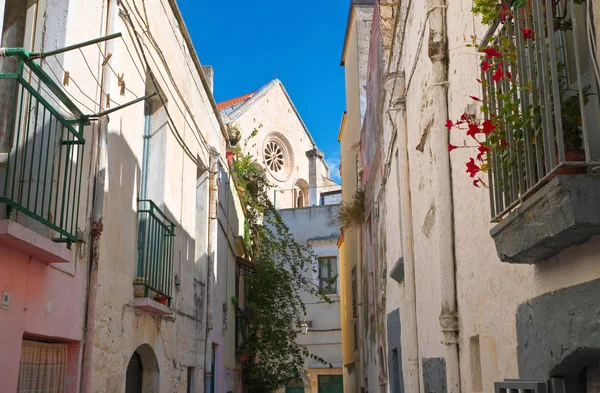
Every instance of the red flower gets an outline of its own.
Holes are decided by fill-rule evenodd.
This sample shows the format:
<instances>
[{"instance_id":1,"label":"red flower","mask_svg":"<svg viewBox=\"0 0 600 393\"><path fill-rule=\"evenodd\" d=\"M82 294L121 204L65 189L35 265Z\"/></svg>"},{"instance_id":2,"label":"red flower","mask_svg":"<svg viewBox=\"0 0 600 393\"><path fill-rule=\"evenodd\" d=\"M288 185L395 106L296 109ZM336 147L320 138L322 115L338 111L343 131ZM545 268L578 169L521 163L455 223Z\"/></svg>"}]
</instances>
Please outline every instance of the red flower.
<instances>
[{"instance_id":1,"label":"red flower","mask_svg":"<svg viewBox=\"0 0 600 393\"><path fill-rule=\"evenodd\" d=\"M454 125L452 121L451 120L447 120L446 124L446 128L449 130L451 130L451 129Z\"/></svg>"},{"instance_id":2,"label":"red flower","mask_svg":"<svg viewBox=\"0 0 600 393\"><path fill-rule=\"evenodd\" d=\"M467 168L466 172L473 178L477 173L481 171L481 168L475 164L474 159L470 157L470 161L466 163Z\"/></svg>"},{"instance_id":3,"label":"red flower","mask_svg":"<svg viewBox=\"0 0 600 393\"><path fill-rule=\"evenodd\" d=\"M506 77L510 80L512 80L512 75L509 70L508 72L507 70Z\"/></svg>"},{"instance_id":4,"label":"red flower","mask_svg":"<svg viewBox=\"0 0 600 393\"><path fill-rule=\"evenodd\" d=\"M247 362L249 359L249 355L247 354L245 354L241 356L240 355L239 360L242 364L243 363Z\"/></svg>"},{"instance_id":5,"label":"red flower","mask_svg":"<svg viewBox=\"0 0 600 393\"><path fill-rule=\"evenodd\" d=\"M448 145L448 151L450 152L457 148L457 146L453 145L450 143Z\"/></svg>"},{"instance_id":6,"label":"red flower","mask_svg":"<svg viewBox=\"0 0 600 393\"><path fill-rule=\"evenodd\" d=\"M530 28L522 28L521 26L520 30L521 30L523 34L523 38L526 40L534 39L534 33L532 29Z\"/></svg>"},{"instance_id":7,"label":"red flower","mask_svg":"<svg viewBox=\"0 0 600 393\"><path fill-rule=\"evenodd\" d=\"M464 121L468 121L468 115L465 113L463 113L460 118L460 120Z\"/></svg>"},{"instance_id":8,"label":"red flower","mask_svg":"<svg viewBox=\"0 0 600 393\"><path fill-rule=\"evenodd\" d=\"M477 178L479 179L475 179L473 182L473 185L478 188L480 188L479 184L477 184L481 182L481 179Z\"/></svg>"},{"instance_id":9,"label":"red flower","mask_svg":"<svg viewBox=\"0 0 600 393\"><path fill-rule=\"evenodd\" d=\"M480 133L480 130L477 124L469 124L467 132L467 135L473 137L475 140L476 135Z\"/></svg>"},{"instance_id":10,"label":"red flower","mask_svg":"<svg viewBox=\"0 0 600 393\"><path fill-rule=\"evenodd\" d=\"M470 98L476 101L482 102L481 101L481 99L477 97L473 96L469 96Z\"/></svg>"},{"instance_id":11,"label":"red flower","mask_svg":"<svg viewBox=\"0 0 600 393\"><path fill-rule=\"evenodd\" d=\"M482 144L480 144L480 146L478 148L479 154L478 152L477 159L477 160L482 161L483 161L483 156L489 152L489 148Z\"/></svg>"},{"instance_id":12,"label":"red flower","mask_svg":"<svg viewBox=\"0 0 600 393\"><path fill-rule=\"evenodd\" d=\"M503 139L500 140L500 141L502 145L508 147L509 145L507 141Z\"/></svg>"},{"instance_id":13,"label":"red flower","mask_svg":"<svg viewBox=\"0 0 600 393\"><path fill-rule=\"evenodd\" d=\"M481 84L482 82L482 80L478 78L476 78L476 81Z\"/></svg>"},{"instance_id":14,"label":"red flower","mask_svg":"<svg viewBox=\"0 0 600 393\"><path fill-rule=\"evenodd\" d=\"M482 123L482 132L487 135L489 135L496 127L492 122L491 120L487 119Z\"/></svg>"},{"instance_id":15,"label":"red flower","mask_svg":"<svg viewBox=\"0 0 600 393\"><path fill-rule=\"evenodd\" d=\"M482 71L484 72L491 68L492 66L489 62L485 61L484 60L481 64Z\"/></svg>"},{"instance_id":16,"label":"red flower","mask_svg":"<svg viewBox=\"0 0 600 393\"><path fill-rule=\"evenodd\" d=\"M505 23L509 14L510 14L509 11L508 7L504 4L502 5L501 16L501 22L504 23Z\"/></svg>"},{"instance_id":17,"label":"red flower","mask_svg":"<svg viewBox=\"0 0 600 393\"><path fill-rule=\"evenodd\" d=\"M497 69L492 78L495 82L498 82L505 76L502 70L502 64L500 64L497 68Z\"/></svg>"},{"instance_id":18,"label":"red flower","mask_svg":"<svg viewBox=\"0 0 600 393\"><path fill-rule=\"evenodd\" d=\"M486 54L486 58L498 57L502 57L502 55L499 51L492 47L488 48L487 48L481 51L482 52Z\"/></svg>"}]
</instances>

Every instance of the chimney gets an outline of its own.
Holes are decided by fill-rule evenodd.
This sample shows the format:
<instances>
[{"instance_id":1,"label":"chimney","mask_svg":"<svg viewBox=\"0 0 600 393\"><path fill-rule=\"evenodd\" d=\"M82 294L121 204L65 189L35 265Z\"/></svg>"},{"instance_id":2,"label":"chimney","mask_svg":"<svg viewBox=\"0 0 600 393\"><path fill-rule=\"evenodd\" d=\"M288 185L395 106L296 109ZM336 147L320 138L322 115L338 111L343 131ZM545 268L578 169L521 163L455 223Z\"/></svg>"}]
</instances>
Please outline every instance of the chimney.
<instances>
[{"instance_id":1,"label":"chimney","mask_svg":"<svg viewBox=\"0 0 600 393\"><path fill-rule=\"evenodd\" d=\"M208 65L204 66L202 66L203 71L206 79L210 88L210 93L213 94L214 90L214 71L212 66Z\"/></svg>"}]
</instances>

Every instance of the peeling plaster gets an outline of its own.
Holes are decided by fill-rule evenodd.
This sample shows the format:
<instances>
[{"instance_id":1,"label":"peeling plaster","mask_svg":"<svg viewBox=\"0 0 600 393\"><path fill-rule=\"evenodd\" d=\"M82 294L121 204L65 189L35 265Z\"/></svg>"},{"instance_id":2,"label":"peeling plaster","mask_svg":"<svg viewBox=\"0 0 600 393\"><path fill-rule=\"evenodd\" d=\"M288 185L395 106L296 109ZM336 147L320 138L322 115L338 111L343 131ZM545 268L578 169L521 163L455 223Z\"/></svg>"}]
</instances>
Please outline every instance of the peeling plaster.
<instances>
[{"instance_id":1,"label":"peeling plaster","mask_svg":"<svg viewBox=\"0 0 600 393\"><path fill-rule=\"evenodd\" d=\"M421 229L423 233L426 237L429 237L432 229L435 222L435 217L436 209L434 204L432 203L428 212L426 216L423 224Z\"/></svg>"}]
</instances>

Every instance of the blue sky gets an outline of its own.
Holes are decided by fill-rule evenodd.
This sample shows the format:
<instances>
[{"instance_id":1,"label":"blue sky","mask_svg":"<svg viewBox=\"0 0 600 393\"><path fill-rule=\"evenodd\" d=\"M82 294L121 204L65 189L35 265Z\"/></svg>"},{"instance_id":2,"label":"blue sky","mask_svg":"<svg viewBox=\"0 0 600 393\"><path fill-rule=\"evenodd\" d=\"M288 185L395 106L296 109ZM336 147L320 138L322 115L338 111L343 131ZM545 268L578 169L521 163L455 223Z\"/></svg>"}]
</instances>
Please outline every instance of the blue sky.
<instances>
[{"instance_id":1,"label":"blue sky","mask_svg":"<svg viewBox=\"0 0 600 393\"><path fill-rule=\"evenodd\" d=\"M344 71L340 64L340 60L350 0L331 0L312 2L261 0L254 1L242 0L178 0L179 4L202 64L214 66L215 76L215 99L219 102L257 90L274 78L279 78L283 83L320 149L325 152L333 176L337 176L339 161L339 149L337 138L342 114L345 109Z\"/></svg>"}]
</instances>

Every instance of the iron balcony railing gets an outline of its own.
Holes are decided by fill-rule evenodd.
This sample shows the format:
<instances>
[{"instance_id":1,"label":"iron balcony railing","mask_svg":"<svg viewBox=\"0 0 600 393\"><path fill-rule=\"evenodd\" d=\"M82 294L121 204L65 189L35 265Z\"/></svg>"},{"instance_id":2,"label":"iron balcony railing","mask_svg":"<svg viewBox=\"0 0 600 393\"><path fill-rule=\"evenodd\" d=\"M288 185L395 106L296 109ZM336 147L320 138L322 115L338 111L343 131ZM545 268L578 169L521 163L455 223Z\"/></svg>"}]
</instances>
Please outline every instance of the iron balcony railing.
<instances>
[{"instance_id":1,"label":"iron balcony railing","mask_svg":"<svg viewBox=\"0 0 600 393\"><path fill-rule=\"evenodd\" d=\"M504 4L510 12L504 24L497 23L490 28L480 44L480 48L507 48L514 53L514 59L510 58L482 73L483 104L486 120L501 117L506 120L496 131L489 156L489 186L492 220L498 221L548 181L559 174L585 172L591 165L596 165L598 137L589 133L590 124L596 124L598 112L596 85L585 29L586 2L579 6L576 0L528 0L523 7L512 8L513 1L505 0ZM493 78L498 71L499 66L505 78Z\"/></svg>"},{"instance_id":2,"label":"iron balcony railing","mask_svg":"<svg viewBox=\"0 0 600 393\"><path fill-rule=\"evenodd\" d=\"M175 226L152 200L138 200L139 225L138 234L138 271L134 285L143 285L145 292L145 297L150 297L150 291L154 291L156 295L166 298L169 306L172 298L172 279L173 271L172 258L175 233Z\"/></svg>"},{"instance_id":3,"label":"iron balcony railing","mask_svg":"<svg viewBox=\"0 0 600 393\"><path fill-rule=\"evenodd\" d=\"M78 213L80 204L84 145L83 129L88 119L66 95L62 89L49 77L39 64L35 63L27 52L21 49L4 49L5 57L1 60L0 81L0 162L0 208L7 218L18 219L21 214L42 224L51 230L53 240L67 243L68 247L77 240Z\"/></svg>"}]
</instances>

